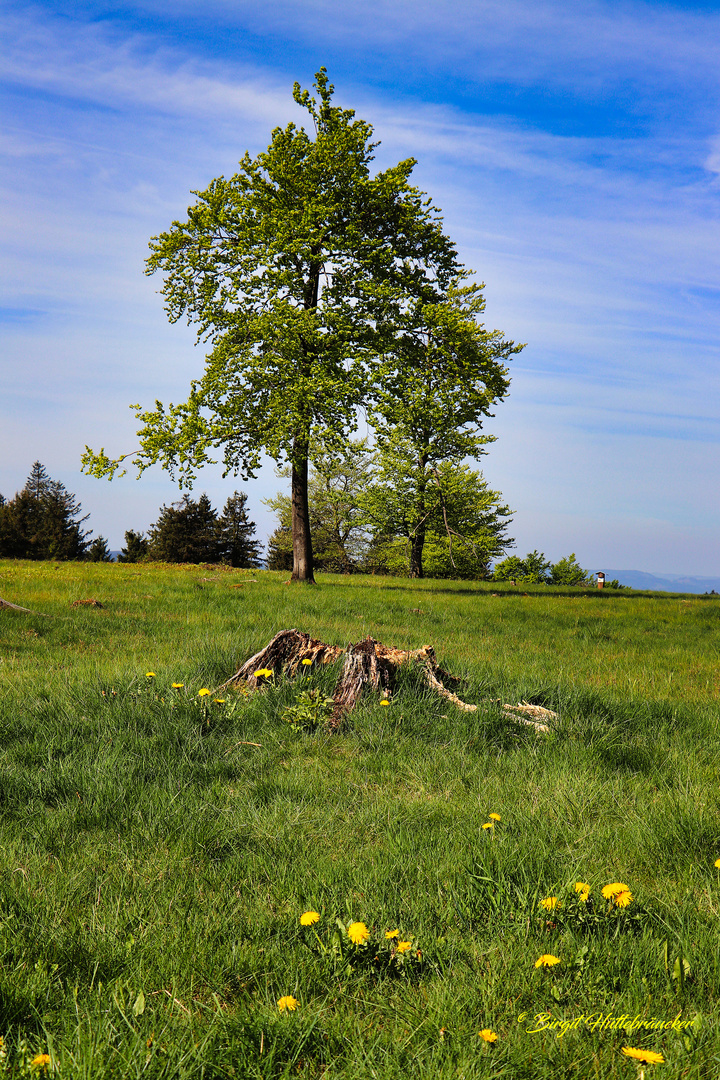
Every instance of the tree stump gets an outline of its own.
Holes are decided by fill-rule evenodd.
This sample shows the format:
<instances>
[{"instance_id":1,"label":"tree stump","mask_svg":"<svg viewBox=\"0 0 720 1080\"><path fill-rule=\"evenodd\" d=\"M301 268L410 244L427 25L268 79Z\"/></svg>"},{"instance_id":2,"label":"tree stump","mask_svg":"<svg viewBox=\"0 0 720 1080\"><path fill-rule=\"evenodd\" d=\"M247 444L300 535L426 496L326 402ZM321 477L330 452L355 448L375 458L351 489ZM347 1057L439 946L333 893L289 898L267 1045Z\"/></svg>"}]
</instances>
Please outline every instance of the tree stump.
<instances>
[{"instance_id":1,"label":"tree stump","mask_svg":"<svg viewBox=\"0 0 720 1080\"><path fill-rule=\"evenodd\" d=\"M252 689L259 686L258 672L264 671L281 672L293 678L305 660L312 665L333 663L343 657L343 667L333 693L333 708L328 723L330 730L337 730L352 710L366 687L391 698L397 670L402 666L417 665L431 690L464 711L477 711L477 705L464 702L446 686L447 682L457 685L461 681L439 667L432 644L416 650L399 650L368 637L343 649L315 639L295 628L281 631L261 650L248 659L235 674L220 687L218 691L244 683ZM505 715L544 733L549 730L547 721L557 719L557 714L543 707L526 703L508 705L496 700L492 704L500 704Z\"/></svg>"}]
</instances>

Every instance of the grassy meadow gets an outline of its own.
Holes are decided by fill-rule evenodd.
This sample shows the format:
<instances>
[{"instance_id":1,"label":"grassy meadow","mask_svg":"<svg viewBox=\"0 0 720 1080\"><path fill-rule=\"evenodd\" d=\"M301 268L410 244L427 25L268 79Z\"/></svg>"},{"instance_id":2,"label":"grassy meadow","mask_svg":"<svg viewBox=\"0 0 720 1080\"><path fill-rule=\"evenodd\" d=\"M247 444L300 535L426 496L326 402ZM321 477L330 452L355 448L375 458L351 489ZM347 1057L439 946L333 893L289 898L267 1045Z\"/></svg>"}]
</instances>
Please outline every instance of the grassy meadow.
<instances>
[{"instance_id":1,"label":"grassy meadow","mask_svg":"<svg viewBox=\"0 0 720 1080\"><path fill-rule=\"evenodd\" d=\"M0 562L0 597L39 614L0 609L0 1075L69 1077L408 1078L718 1078L720 1069L720 599L679 595L320 575L317 587L292 587L277 573L191 566ZM404 672L388 705L368 695L336 736L288 724L289 711L309 688L331 693L338 669L307 669L295 682L278 680L256 694L214 693L245 659L287 626L342 645L368 635L406 649L433 643L441 665L464 680L458 694L481 708L470 714L431 694L415 671ZM545 737L503 715L496 700L542 704L560 715ZM627 889L608 899L601 890L613 882Z\"/></svg>"}]
</instances>

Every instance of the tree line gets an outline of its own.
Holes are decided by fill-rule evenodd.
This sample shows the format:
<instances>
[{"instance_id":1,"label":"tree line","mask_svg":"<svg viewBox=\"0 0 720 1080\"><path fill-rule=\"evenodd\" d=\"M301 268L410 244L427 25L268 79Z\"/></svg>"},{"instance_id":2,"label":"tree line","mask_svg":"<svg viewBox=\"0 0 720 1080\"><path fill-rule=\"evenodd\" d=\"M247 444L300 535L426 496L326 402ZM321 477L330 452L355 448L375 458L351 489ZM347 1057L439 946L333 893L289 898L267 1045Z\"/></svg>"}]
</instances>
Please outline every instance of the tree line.
<instances>
[{"instance_id":1,"label":"tree line","mask_svg":"<svg viewBox=\"0 0 720 1080\"><path fill-rule=\"evenodd\" d=\"M261 565L261 543L254 538L256 526L247 515L245 493L236 491L227 500L222 514L218 514L205 493L196 501L184 496L180 501L161 508L158 519L150 528L147 535L129 529L125 534L125 545L118 557L119 562L134 562L141 559L171 562L223 562L234 567L256 567ZM81 528L90 515L81 516L81 505L63 484L50 478L42 464L36 460L24 488L8 501L0 494L0 557L29 559L80 560L108 563L113 558L103 535L91 540L92 531Z\"/></svg>"}]
</instances>

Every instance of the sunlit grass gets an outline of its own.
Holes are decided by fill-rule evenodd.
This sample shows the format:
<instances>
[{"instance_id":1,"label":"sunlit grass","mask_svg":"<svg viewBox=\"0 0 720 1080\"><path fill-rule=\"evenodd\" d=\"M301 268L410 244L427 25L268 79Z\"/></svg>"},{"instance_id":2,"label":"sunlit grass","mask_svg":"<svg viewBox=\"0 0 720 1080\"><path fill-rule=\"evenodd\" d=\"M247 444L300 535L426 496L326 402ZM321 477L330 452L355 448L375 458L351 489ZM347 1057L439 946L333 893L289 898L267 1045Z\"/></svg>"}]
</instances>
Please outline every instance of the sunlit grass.
<instances>
[{"instance_id":1,"label":"sunlit grass","mask_svg":"<svg viewBox=\"0 0 720 1080\"><path fill-rule=\"evenodd\" d=\"M645 1067L664 1077L715 1077L720 1071L719 1009L720 811L718 724L718 603L700 598L504 589L487 585L321 577L316 589L290 587L280 575L189 567L2 563L0 597L46 615L0 611L0 750L2 826L0 889L0 1028L11 1073L37 1075L32 1059L47 1052L61 1076L412 1077L635 1077L624 1045L663 1053L664 1063ZM336 671L306 672L297 684L281 681L252 696L209 694L278 630L293 625L338 645L367 635L406 648L432 643L443 666L466 679L460 696L483 705L471 715L431 695L413 672L404 673L388 707L365 698L340 735L293 730L286 718L302 687L331 693ZM598 1014L694 1021L681 1030L552 1028L549 1023ZM558 726L544 739L504 717L494 700L531 700L559 711ZM346 928L363 923L384 963L354 952ZM422 961L402 966L384 932L396 929ZM633 900L620 907L601 895L608 883L626 884ZM587 903L575 891L576 881L590 885ZM303 927L299 917L310 910L321 918ZM70 606L92 597L104 607ZM541 955L560 960L535 968Z\"/></svg>"}]
</instances>

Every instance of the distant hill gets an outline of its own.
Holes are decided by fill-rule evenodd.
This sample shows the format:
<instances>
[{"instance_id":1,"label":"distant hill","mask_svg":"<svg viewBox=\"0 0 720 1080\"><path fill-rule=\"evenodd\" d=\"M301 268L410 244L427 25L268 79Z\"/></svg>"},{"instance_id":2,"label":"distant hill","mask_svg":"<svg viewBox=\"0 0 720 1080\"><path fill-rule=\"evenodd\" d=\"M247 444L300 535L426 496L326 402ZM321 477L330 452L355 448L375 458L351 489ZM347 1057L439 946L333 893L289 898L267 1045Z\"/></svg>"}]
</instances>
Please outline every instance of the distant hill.
<instances>
[{"instance_id":1,"label":"distant hill","mask_svg":"<svg viewBox=\"0 0 720 1080\"><path fill-rule=\"evenodd\" d=\"M605 574L608 581L616 579L622 584L635 589L704 594L714 591L720 593L720 577L711 577L680 575L668 575L652 574L636 570L606 569Z\"/></svg>"}]
</instances>

